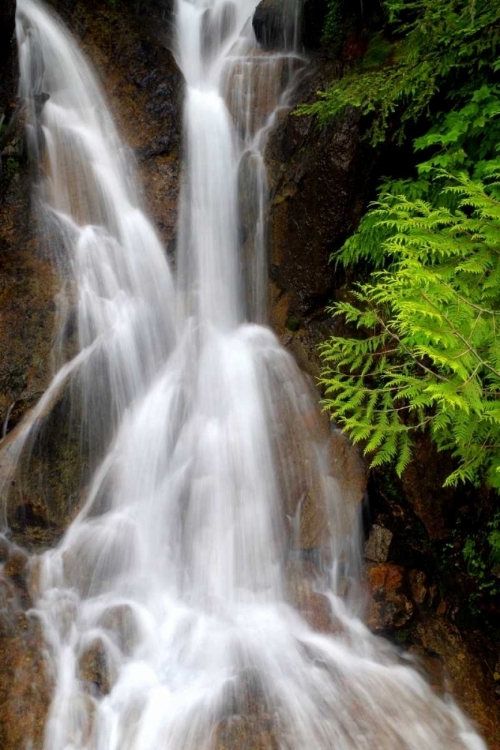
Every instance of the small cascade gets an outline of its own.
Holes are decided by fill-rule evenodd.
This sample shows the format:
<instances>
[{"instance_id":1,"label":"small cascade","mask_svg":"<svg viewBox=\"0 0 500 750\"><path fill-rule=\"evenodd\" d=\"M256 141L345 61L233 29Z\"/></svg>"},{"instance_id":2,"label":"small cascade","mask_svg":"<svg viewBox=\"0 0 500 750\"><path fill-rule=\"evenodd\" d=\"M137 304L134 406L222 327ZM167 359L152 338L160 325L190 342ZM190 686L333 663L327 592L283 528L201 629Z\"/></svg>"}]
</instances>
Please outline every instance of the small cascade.
<instances>
[{"instance_id":1,"label":"small cascade","mask_svg":"<svg viewBox=\"0 0 500 750\"><path fill-rule=\"evenodd\" d=\"M57 19L36 0L17 0L22 99L31 102L28 118L29 145L39 170L36 192L43 231L60 269L63 285L55 380L10 447L20 456L25 441L40 425L65 387L82 418L82 443L91 440L96 457L88 472L80 510L57 547L33 559L37 589L36 613L42 622L56 685L45 735L45 750L223 750L230 747L273 747L285 750L484 750L484 744L454 704L443 701L391 647L370 633L359 618L361 606L357 509L345 506L329 460L328 439L316 415L314 393L271 331L264 326L266 287L265 229L266 181L262 154L267 133L303 60L297 48L297 4L285 2L281 50L263 51L256 43L251 23L257 0L177 0L177 59L186 79L184 171L175 278L137 196L129 154L119 140L91 69ZM309 586L328 603L328 634L315 631L292 605L289 571L307 568Z\"/></svg>"}]
</instances>

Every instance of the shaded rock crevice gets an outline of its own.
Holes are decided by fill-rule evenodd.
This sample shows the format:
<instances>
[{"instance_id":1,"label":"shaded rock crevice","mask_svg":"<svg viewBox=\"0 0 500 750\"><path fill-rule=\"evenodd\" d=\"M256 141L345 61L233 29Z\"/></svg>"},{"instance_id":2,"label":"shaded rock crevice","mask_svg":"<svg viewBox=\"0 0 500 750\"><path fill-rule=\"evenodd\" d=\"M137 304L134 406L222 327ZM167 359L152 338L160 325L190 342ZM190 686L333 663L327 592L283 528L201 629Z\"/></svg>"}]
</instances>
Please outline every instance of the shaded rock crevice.
<instances>
[{"instance_id":1,"label":"shaded rock crevice","mask_svg":"<svg viewBox=\"0 0 500 750\"><path fill-rule=\"evenodd\" d=\"M336 325L325 309L342 291L345 280L345 273L329 261L331 254L339 248L358 224L367 200L377 164L377 155L370 152L364 139L358 112L352 108L326 126L320 127L314 117L297 115L295 105L314 101L317 92L343 73L343 63L319 56L312 59L307 72L294 91L290 109L279 113L277 126L270 136L266 154L270 183L269 232L271 317L273 326L304 369L316 376L319 368L317 345L331 335Z\"/></svg>"}]
</instances>

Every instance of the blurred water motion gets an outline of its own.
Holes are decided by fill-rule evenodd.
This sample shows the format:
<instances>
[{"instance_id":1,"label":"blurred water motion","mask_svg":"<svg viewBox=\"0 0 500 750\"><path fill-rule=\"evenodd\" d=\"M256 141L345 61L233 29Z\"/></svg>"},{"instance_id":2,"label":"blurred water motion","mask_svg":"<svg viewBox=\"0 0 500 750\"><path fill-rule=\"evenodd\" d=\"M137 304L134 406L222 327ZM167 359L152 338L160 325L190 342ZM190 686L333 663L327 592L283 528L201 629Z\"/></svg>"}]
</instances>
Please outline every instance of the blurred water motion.
<instances>
[{"instance_id":1,"label":"blurred water motion","mask_svg":"<svg viewBox=\"0 0 500 750\"><path fill-rule=\"evenodd\" d=\"M283 51L263 51L257 46L250 22L257 0L177 1L177 58L186 80L184 173L175 279L152 225L140 207L128 153L120 142L95 78L72 38L48 10L34 0L18 0L18 28L22 98L29 103L28 130L31 152L39 167L40 220L48 226L66 297L56 353L60 369L45 400L31 417L14 446L18 454L50 404L51 394L68 384L83 416L82 439L91 442L98 461L86 487L84 504L59 546L38 558L38 613L42 620L57 683L46 732L46 750L200 750L204 748L262 748L360 750L475 750L485 747L457 708L437 697L418 674L385 643L371 635L360 619L358 509L347 503L331 470L328 432L321 429L310 387L264 322L266 317L266 178L263 157L266 135L304 61L296 47L299 0L283 4ZM310 594L324 605L323 633L319 633L290 605L290 570L307 572ZM304 518L316 520L307 540Z\"/></svg>"}]
</instances>

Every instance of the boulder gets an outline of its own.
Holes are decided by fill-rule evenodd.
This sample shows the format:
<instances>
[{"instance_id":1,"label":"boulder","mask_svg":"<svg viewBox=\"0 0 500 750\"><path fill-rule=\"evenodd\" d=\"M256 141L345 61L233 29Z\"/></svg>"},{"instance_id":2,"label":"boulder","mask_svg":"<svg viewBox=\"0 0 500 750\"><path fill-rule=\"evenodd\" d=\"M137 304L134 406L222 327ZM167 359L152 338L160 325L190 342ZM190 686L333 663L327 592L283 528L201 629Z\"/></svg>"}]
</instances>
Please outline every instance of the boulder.
<instances>
[{"instance_id":1,"label":"boulder","mask_svg":"<svg viewBox=\"0 0 500 750\"><path fill-rule=\"evenodd\" d=\"M318 90L324 89L342 73L342 66L336 61L316 59L309 66L307 73L296 88L292 100L292 109L280 111L276 128L270 135L265 155L270 184L269 234L271 318L273 326L304 369L316 378L319 374L320 364L317 348L330 334L343 332L343 321L332 319L325 307L339 297L345 280L342 270L329 263L332 252L340 247L358 223L368 196L371 176L376 160L374 153L368 158L367 145L362 139L359 113L351 108L326 126L320 126L314 117L298 116L293 108L295 104L314 101Z\"/></svg>"},{"instance_id":2,"label":"boulder","mask_svg":"<svg viewBox=\"0 0 500 750\"><path fill-rule=\"evenodd\" d=\"M125 654L130 654L134 647L137 643L139 634L136 619L133 610L129 605L124 604L114 606L108 609L101 617L99 621L100 626L110 631L116 639L117 644Z\"/></svg>"},{"instance_id":3,"label":"boulder","mask_svg":"<svg viewBox=\"0 0 500 750\"><path fill-rule=\"evenodd\" d=\"M441 617L432 616L422 619L416 626L416 635L427 654L438 657L444 665L446 676L446 687L461 708L479 728L492 750L500 750L500 707L495 699L494 676L486 671L481 661L466 643L463 636L454 624Z\"/></svg>"},{"instance_id":4,"label":"boulder","mask_svg":"<svg viewBox=\"0 0 500 750\"><path fill-rule=\"evenodd\" d=\"M25 590L19 588L15 576L9 579L0 574L0 747L4 750L18 750L27 746L35 750L42 750L44 743L44 730L53 690L51 671L47 663L47 648L40 622L36 616L29 611L33 605ZM14 561L19 550L12 549L9 558Z\"/></svg>"},{"instance_id":5,"label":"boulder","mask_svg":"<svg viewBox=\"0 0 500 750\"><path fill-rule=\"evenodd\" d=\"M341 628L339 623L335 621L328 598L316 590L317 573L312 563L305 560L291 560L287 563L286 574L286 589L287 599L314 630L326 633L339 633Z\"/></svg>"},{"instance_id":6,"label":"boulder","mask_svg":"<svg viewBox=\"0 0 500 750\"><path fill-rule=\"evenodd\" d=\"M79 678L83 683L86 689L93 695L100 697L107 695L111 690L116 679L116 670L110 658L108 651L102 638L96 637L88 644L83 649L80 655L78 665L78 670Z\"/></svg>"},{"instance_id":7,"label":"boulder","mask_svg":"<svg viewBox=\"0 0 500 750\"><path fill-rule=\"evenodd\" d=\"M423 434L414 439L414 444L411 462L402 474L402 486L406 500L425 527L429 538L433 541L442 539L449 535L450 527L450 515L459 497L454 487L443 487L446 477L453 471L454 465L451 456L447 453L438 453L429 435Z\"/></svg>"},{"instance_id":8,"label":"boulder","mask_svg":"<svg viewBox=\"0 0 500 750\"><path fill-rule=\"evenodd\" d=\"M407 625L412 618L415 608L408 591L404 567L381 562L380 564L367 564L366 569L367 580L371 594L371 599L368 612L367 621L368 627L375 632L390 632L395 628L401 628Z\"/></svg>"},{"instance_id":9,"label":"boulder","mask_svg":"<svg viewBox=\"0 0 500 750\"><path fill-rule=\"evenodd\" d=\"M295 15L298 4L298 0L262 0L256 8L252 21L254 30L257 40L264 49L273 50L281 50L292 46L294 37Z\"/></svg>"},{"instance_id":10,"label":"boulder","mask_svg":"<svg viewBox=\"0 0 500 750\"><path fill-rule=\"evenodd\" d=\"M394 534L388 529L375 523L370 532L370 534L365 546L364 553L364 558L373 562L382 563L386 562L388 558L390 545Z\"/></svg>"}]
</instances>

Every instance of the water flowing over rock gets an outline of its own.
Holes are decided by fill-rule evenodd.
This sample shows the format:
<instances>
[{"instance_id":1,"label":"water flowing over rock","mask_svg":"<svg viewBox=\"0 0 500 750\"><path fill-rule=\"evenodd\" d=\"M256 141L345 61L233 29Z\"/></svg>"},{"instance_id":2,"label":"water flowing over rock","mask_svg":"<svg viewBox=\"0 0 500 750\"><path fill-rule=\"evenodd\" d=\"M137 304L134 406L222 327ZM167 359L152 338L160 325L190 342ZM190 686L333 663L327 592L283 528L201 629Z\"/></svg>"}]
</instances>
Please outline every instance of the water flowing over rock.
<instances>
[{"instance_id":1,"label":"water flowing over rock","mask_svg":"<svg viewBox=\"0 0 500 750\"><path fill-rule=\"evenodd\" d=\"M329 261L332 251L339 249L349 234L357 225L363 209L375 159L368 151L362 139L359 113L352 108L326 126L320 127L314 117L298 116L293 108L281 110L277 117L277 127L271 132L265 154L270 192L269 233L272 322L281 339L303 368L316 377L320 374L317 346L333 333L340 333L338 320L334 322L325 310L345 281L342 271ZM314 101L317 90L323 90L344 71L338 61L313 58L307 72L292 93L291 104Z\"/></svg>"},{"instance_id":2,"label":"water flowing over rock","mask_svg":"<svg viewBox=\"0 0 500 750\"><path fill-rule=\"evenodd\" d=\"M0 746L9 750L24 747L31 747L35 750L42 750L45 727L53 688L47 654L47 645L44 639L40 619L33 613L28 581L30 574L27 555L0 537L0 673L2 678L0 682Z\"/></svg>"},{"instance_id":3,"label":"water flowing over rock","mask_svg":"<svg viewBox=\"0 0 500 750\"><path fill-rule=\"evenodd\" d=\"M118 135L92 70L61 23L36 0L18 0L17 26L22 97L26 104L27 138L38 171L37 196L40 226L61 278L53 380L38 403L8 438L5 455L14 469L17 462L51 494L61 464L43 450L43 430L67 430L78 444L78 471L66 502L73 521L57 546L28 562L23 553L8 551L4 571L26 601L33 595L34 616L42 625L53 684L45 679L39 693L53 696L47 719L37 710L33 744L39 743L44 722L44 750L186 750L252 748L366 750L482 750L485 745L454 703L444 701L390 645L371 634L359 617L363 604L358 509L366 479L356 454L316 415L314 394L291 357L266 326L266 202L268 186L263 154L269 130L280 117L296 75L306 64L297 47L297 5L284 3L277 49L261 51L251 24L257 1L213 2L178 0L176 7L176 56L186 81L183 172L174 271L142 206L129 155ZM394 604L402 605L406 580L386 564L384 576L394 578ZM11 735L5 750L19 750L18 735Z\"/></svg>"}]
</instances>

